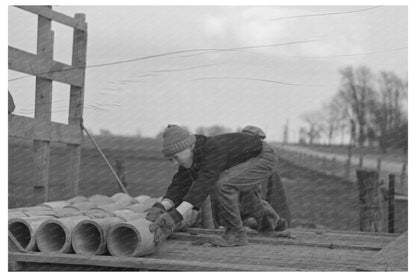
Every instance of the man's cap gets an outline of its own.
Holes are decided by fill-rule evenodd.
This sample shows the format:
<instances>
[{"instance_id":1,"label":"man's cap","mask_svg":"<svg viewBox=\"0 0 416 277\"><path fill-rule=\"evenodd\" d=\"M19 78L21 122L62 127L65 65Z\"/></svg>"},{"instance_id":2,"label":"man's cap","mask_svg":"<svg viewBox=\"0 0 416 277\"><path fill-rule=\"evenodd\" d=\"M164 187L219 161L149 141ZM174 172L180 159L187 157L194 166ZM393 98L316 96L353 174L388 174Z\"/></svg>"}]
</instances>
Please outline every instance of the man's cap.
<instances>
[{"instance_id":1,"label":"man's cap","mask_svg":"<svg viewBox=\"0 0 416 277\"><path fill-rule=\"evenodd\" d=\"M258 127L249 125L246 125L242 130L243 133L246 133L258 136L259 137L262 139L265 139L266 137L266 135L263 130Z\"/></svg>"},{"instance_id":2,"label":"man's cap","mask_svg":"<svg viewBox=\"0 0 416 277\"><path fill-rule=\"evenodd\" d=\"M168 125L163 134L163 141L162 152L165 157L171 156L188 148L191 148L194 144L196 140L195 136L179 126L175 125Z\"/></svg>"}]
</instances>

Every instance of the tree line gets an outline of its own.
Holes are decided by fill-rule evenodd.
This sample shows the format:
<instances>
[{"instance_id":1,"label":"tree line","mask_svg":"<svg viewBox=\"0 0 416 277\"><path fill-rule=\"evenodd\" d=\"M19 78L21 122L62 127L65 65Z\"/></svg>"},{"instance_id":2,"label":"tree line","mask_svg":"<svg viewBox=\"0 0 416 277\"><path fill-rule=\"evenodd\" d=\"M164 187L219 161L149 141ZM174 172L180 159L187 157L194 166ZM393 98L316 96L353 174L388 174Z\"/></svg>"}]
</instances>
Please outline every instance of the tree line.
<instances>
[{"instance_id":1,"label":"tree line","mask_svg":"<svg viewBox=\"0 0 416 277\"><path fill-rule=\"evenodd\" d=\"M378 147L384 154L390 148L400 148L407 153L408 137L408 116L407 112L408 96L408 81L397 76L394 72L386 71L374 73L366 66L355 67L349 66L339 70L341 76L338 91L328 102L324 103L321 109L305 113L301 116L307 127L300 128L300 143L314 144L325 140L330 145L336 136L343 144L345 137L351 145Z\"/></svg>"}]
</instances>

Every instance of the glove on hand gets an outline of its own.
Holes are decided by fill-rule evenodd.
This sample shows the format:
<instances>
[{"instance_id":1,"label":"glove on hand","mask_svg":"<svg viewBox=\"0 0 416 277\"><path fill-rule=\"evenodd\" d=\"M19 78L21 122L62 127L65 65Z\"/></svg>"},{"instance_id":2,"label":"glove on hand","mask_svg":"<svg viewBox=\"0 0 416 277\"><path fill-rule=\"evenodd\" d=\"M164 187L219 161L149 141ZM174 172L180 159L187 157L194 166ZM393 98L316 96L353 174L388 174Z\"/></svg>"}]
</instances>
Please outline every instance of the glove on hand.
<instances>
[{"instance_id":1,"label":"glove on hand","mask_svg":"<svg viewBox=\"0 0 416 277\"><path fill-rule=\"evenodd\" d=\"M168 212L166 212L157 218L154 223L150 224L149 227L150 232L154 233L154 242L156 247L163 243L170 234L176 230L181 224L183 217L176 209L173 209Z\"/></svg>"},{"instance_id":2,"label":"glove on hand","mask_svg":"<svg viewBox=\"0 0 416 277\"><path fill-rule=\"evenodd\" d=\"M148 220L152 222L156 222L154 221L162 215L162 214L166 212L164 205L159 202L156 202L151 208L146 216L146 220Z\"/></svg>"}]
</instances>

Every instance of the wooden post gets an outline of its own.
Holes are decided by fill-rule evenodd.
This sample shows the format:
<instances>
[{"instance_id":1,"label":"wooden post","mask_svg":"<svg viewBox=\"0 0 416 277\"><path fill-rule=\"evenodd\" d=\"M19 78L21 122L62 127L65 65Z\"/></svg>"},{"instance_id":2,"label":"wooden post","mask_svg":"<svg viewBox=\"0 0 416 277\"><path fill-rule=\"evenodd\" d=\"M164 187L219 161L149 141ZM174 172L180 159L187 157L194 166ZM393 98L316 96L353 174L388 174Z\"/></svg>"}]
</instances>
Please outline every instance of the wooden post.
<instances>
[{"instance_id":1,"label":"wooden post","mask_svg":"<svg viewBox=\"0 0 416 277\"><path fill-rule=\"evenodd\" d=\"M344 175L346 179L349 179L350 175L351 165L351 157L348 157L345 164L345 171Z\"/></svg>"},{"instance_id":2,"label":"wooden post","mask_svg":"<svg viewBox=\"0 0 416 277\"><path fill-rule=\"evenodd\" d=\"M389 174L389 178L388 197L388 232L390 233L394 233L395 215L395 175L393 174Z\"/></svg>"},{"instance_id":3,"label":"wooden post","mask_svg":"<svg viewBox=\"0 0 416 277\"><path fill-rule=\"evenodd\" d=\"M116 160L115 170L117 175L121 181L124 186L127 187L127 184L125 174L125 161L123 160Z\"/></svg>"},{"instance_id":4,"label":"wooden post","mask_svg":"<svg viewBox=\"0 0 416 277\"><path fill-rule=\"evenodd\" d=\"M381 158L378 158L377 161L377 171L380 177L381 168L381 164L382 162Z\"/></svg>"},{"instance_id":5,"label":"wooden post","mask_svg":"<svg viewBox=\"0 0 416 277\"><path fill-rule=\"evenodd\" d=\"M363 166L363 156L360 156L359 159L359 168L362 168Z\"/></svg>"},{"instance_id":6,"label":"wooden post","mask_svg":"<svg viewBox=\"0 0 416 277\"><path fill-rule=\"evenodd\" d=\"M400 184L402 188L407 188L406 184L407 178L406 179L407 175L407 163L404 163L402 167L402 170L400 176Z\"/></svg>"},{"instance_id":7,"label":"wooden post","mask_svg":"<svg viewBox=\"0 0 416 277\"><path fill-rule=\"evenodd\" d=\"M372 170L361 169L357 169L356 173L358 182L359 191L360 213L360 231L379 232L382 230L382 225L381 208L378 175L376 171Z\"/></svg>"},{"instance_id":8,"label":"wooden post","mask_svg":"<svg viewBox=\"0 0 416 277\"><path fill-rule=\"evenodd\" d=\"M33 139L34 161L35 166L34 177L34 191L33 198L34 204L37 204L48 201L49 176L50 156L50 143L48 138L50 137L51 110L52 104L52 81L41 77L36 77L35 106L34 137L38 139ZM38 15L37 53L38 56L43 58L44 63L51 69L53 60L53 48L54 40L53 33L51 30L51 20ZM47 7L51 9L51 5ZM38 138L44 138L43 140Z\"/></svg>"},{"instance_id":9,"label":"wooden post","mask_svg":"<svg viewBox=\"0 0 416 277\"><path fill-rule=\"evenodd\" d=\"M82 86L77 86L71 85L70 90L70 96L69 113L68 124L77 126L81 131L81 125L83 113L84 99L85 72L87 49L87 31L83 31L78 29L74 29L73 38L72 66L79 68L79 69L74 70L73 74L80 74L82 77ZM67 186L72 188L72 193L74 196L78 195L79 185L79 178L81 159L81 146L78 144L67 144L67 155L69 160L69 164L67 172L67 178L66 182ZM74 18L79 20L85 22L85 14L75 14Z\"/></svg>"}]
</instances>

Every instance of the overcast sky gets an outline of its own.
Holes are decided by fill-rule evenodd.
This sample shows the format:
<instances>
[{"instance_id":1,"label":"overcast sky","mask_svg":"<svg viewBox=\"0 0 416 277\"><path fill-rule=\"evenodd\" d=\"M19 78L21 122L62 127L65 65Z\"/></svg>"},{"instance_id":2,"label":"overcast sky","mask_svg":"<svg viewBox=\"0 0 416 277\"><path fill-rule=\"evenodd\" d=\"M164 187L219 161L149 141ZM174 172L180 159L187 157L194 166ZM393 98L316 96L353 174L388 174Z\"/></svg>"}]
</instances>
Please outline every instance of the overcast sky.
<instances>
[{"instance_id":1,"label":"overcast sky","mask_svg":"<svg viewBox=\"0 0 416 277\"><path fill-rule=\"evenodd\" d=\"M299 127L303 125L301 115L309 111L317 110L337 92L340 76L338 70L343 67L364 65L376 72L381 70L392 71L405 79L408 68L407 6L162 6L53 6L54 10L72 16L76 13L85 13L88 26L88 41L87 64L94 65L186 50L199 50L87 69L86 80L84 122L86 127L96 133L103 128L117 134L132 135L139 133L145 136L154 136L170 123L188 126L193 131L200 126L220 125L235 129L249 124L259 126L265 130L270 140L281 140L284 122L289 121L291 139L296 141ZM14 7L9 7L8 45L36 53L36 16ZM35 77L8 82L16 104L16 114L33 117ZM54 59L69 64L71 60L72 29L54 23L55 38ZM69 100L69 86L54 82L53 107L53 121L67 123L67 112ZM9 70L9 80L24 75Z\"/></svg>"}]
</instances>

